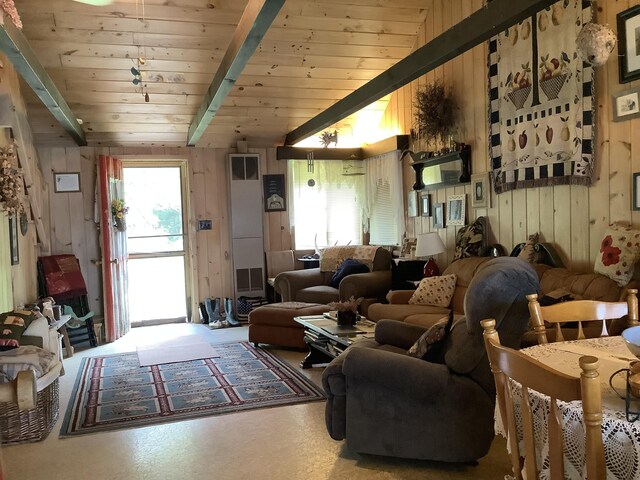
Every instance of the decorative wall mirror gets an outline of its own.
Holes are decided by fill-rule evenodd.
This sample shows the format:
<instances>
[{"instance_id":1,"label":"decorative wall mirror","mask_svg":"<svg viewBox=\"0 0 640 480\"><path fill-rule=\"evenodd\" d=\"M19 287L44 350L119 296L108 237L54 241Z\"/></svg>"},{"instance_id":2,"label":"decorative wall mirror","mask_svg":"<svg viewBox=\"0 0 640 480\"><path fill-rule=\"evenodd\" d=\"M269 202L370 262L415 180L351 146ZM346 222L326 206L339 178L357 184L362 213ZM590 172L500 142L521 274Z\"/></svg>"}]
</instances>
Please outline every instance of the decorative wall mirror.
<instances>
[{"instance_id":1,"label":"decorative wall mirror","mask_svg":"<svg viewBox=\"0 0 640 480\"><path fill-rule=\"evenodd\" d=\"M422 152L414 153L409 151L413 161L411 165L415 172L416 177L416 181L412 188L415 190L421 190L425 188L433 189L453 185L470 182L471 174L471 150L469 145L462 144L460 150L436 156L431 156L431 152Z\"/></svg>"}]
</instances>

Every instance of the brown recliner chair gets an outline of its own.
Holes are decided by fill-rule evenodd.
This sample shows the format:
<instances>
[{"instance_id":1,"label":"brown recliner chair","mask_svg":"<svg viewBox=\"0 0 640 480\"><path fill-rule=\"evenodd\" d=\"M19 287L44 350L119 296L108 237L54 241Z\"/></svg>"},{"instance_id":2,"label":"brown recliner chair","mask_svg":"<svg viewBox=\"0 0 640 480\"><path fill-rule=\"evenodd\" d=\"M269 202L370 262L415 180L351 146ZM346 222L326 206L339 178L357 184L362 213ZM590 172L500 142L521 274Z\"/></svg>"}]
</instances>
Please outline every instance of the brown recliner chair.
<instances>
[{"instance_id":1,"label":"brown recliner chair","mask_svg":"<svg viewBox=\"0 0 640 480\"><path fill-rule=\"evenodd\" d=\"M342 279L338 288L331 287L329 283L336 270L323 269L323 264L318 268L299 270L279 273L275 279L274 288L281 294L283 302L292 301L311 303L327 304L331 302L348 300L352 295L355 299L362 297L361 312L366 314L366 307L372 303L382 301L391 287L391 252L381 247L377 247L372 262L371 272L365 273L360 273L349 275ZM329 249L342 247L329 247Z\"/></svg>"},{"instance_id":2,"label":"brown recliner chair","mask_svg":"<svg viewBox=\"0 0 640 480\"><path fill-rule=\"evenodd\" d=\"M393 320L379 320L375 330L375 340L364 339L355 343L330 363L323 373L323 384L328 398L325 415L327 428L332 438L338 440L346 439L347 447L354 452L408 458L453 462L471 462L486 455L494 438L495 385L486 354L480 320L494 317L501 340L516 349L528 324L529 315L526 295L538 288L538 277L528 264L516 258L502 257L485 262L471 281L465 297L465 318L455 322L437 355L429 361L409 356L405 353L426 329L419 326Z\"/></svg>"}]
</instances>

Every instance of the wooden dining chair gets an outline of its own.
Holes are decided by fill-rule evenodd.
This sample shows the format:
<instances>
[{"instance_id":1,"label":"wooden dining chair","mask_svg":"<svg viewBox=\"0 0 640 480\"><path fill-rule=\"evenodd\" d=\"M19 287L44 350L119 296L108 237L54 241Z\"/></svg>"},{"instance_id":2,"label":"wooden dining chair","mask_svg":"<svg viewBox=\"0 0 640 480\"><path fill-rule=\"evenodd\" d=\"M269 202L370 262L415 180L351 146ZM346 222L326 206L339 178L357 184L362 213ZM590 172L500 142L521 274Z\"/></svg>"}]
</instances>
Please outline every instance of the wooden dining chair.
<instances>
[{"instance_id":1,"label":"wooden dining chair","mask_svg":"<svg viewBox=\"0 0 640 480\"><path fill-rule=\"evenodd\" d=\"M530 402L530 390L534 390L550 397L550 410L547 418L549 462L551 479L564 479L562 416L557 405L557 400L570 401L581 400L586 435L585 452L587 479L592 480L604 479L606 470L603 443L601 431L602 415L601 388L597 369L599 365L598 358L591 356L581 356L579 362L582 372L579 378L564 374L551 368L521 352L501 345L498 333L495 329L495 320L488 319L481 322L485 344L492 372L495 380L499 410L508 438L513 474L517 480L522 479L523 459L527 479L539 478L535 450L534 422ZM521 429L524 442L524 452L519 446L513 394L509 379L513 379L522 386L522 400L520 409L522 421Z\"/></svg>"},{"instance_id":2,"label":"wooden dining chair","mask_svg":"<svg viewBox=\"0 0 640 480\"><path fill-rule=\"evenodd\" d=\"M566 322L578 322L578 328L577 339L585 339L582 322L601 321L602 325L600 336L608 336L606 320L617 319L628 315L627 326L638 325L638 300L637 296L638 290L628 288L626 301L614 302L609 302L589 300L576 300L563 302L548 306L541 306L538 300L538 294L527 295L529 310L533 327L539 344L547 344L548 340L545 322L555 324L555 341L564 341L561 325Z\"/></svg>"}]
</instances>

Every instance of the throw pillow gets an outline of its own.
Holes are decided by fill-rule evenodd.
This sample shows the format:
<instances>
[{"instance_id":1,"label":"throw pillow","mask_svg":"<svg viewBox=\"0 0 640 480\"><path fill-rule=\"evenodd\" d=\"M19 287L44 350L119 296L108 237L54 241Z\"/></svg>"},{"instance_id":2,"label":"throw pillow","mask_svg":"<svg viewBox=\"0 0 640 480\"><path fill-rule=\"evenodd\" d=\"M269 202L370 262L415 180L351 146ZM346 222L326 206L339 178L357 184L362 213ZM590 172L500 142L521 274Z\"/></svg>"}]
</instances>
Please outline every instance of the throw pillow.
<instances>
[{"instance_id":1,"label":"throw pillow","mask_svg":"<svg viewBox=\"0 0 640 480\"><path fill-rule=\"evenodd\" d=\"M417 358L433 361L437 357L436 353L440 350L451 328L453 317L453 312L451 311L447 318L443 318L433 325L423 333L407 352L407 355Z\"/></svg>"},{"instance_id":2,"label":"throw pillow","mask_svg":"<svg viewBox=\"0 0 640 480\"><path fill-rule=\"evenodd\" d=\"M454 260L467 257L480 256L482 248L484 232L484 227L483 223L479 218L471 224L461 228L457 231L456 238Z\"/></svg>"},{"instance_id":3,"label":"throw pillow","mask_svg":"<svg viewBox=\"0 0 640 480\"><path fill-rule=\"evenodd\" d=\"M352 259L345 259L340 265L330 280L329 285L334 288L339 288L339 285L343 278L349 275L359 273L366 273L370 271L369 267L362 263L356 260Z\"/></svg>"},{"instance_id":4,"label":"throw pillow","mask_svg":"<svg viewBox=\"0 0 640 480\"><path fill-rule=\"evenodd\" d=\"M595 261L594 271L610 278L616 282L619 286L625 286L632 278L634 271L634 264L640 257L640 231L621 225L614 224L609 227L602 241L600 250Z\"/></svg>"},{"instance_id":5,"label":"throw pillow","mask_svg":"<svg viewBox=\"0 0 640 480\"><path fill-rule=\"evenodd\" d=\"M418 287L413 294L408 303L411 304L434 305L432 306L448 307L452 300L456 285L457 276L454 274L440 276L423 278Z\"/></svg>"},{"instance_id":6,"label":"throw pillow","mask_svg":"<svg viewBox=\"0 0 640 480\"><path fill-rule=\"evenodd\" d=\"M537 263L539 259L539 254L535 251L535 246L539 241L539 235L540 234L536 233L529 236L522 249L516 257L519 258L529 263Z\"/></svg>"},{"instance_id":7,"label":"throw pillow","mask_svg":"<svg viewBox=\"0 0 640 480\"><path fill-rule=\"evenodd\" d=\"M32 321L42 316L40 313L28 310L17 310L9 312L0 313L0 351L10 350L19 347L21 338L24 332Z\"/></svg>"}]
</instances>

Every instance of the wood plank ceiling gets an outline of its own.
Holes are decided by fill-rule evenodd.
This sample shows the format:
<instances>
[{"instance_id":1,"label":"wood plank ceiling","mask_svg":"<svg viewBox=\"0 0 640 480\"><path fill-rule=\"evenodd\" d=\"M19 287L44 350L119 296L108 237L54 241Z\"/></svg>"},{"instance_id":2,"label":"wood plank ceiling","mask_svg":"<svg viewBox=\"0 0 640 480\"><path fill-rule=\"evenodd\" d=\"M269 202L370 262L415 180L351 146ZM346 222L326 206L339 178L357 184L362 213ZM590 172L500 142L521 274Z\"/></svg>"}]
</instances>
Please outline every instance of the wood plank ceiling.
<instances>
[{"instance_id":1,"label":"wood plank ceiling","mask_svg":"<svg viewBox=\"0 0 640 480\"><path fill-rule=\"evenodd\" d=\"M104 7L92 6L68 0L15 0L24 25L23 32L41 62L77 117L81 119L89 145L156 146L184 146L190 124L227 48L247 2L242 0L144 0L144 22L141 0L118 0ZM281 145L286 134L341 99L409 54L416 41L418 31L427 14L422 0L287 0L285 4L215 117L196 146L225 148L240 140L267 145ZM23 86L36 142L41 145L70 145L74 143L30 90ZM139 55L145 56L145 83L150 102L146 103L141 90L131 83L133 76L130 70ZM373 109L384 109L387 103L383 98ZM346 118L337 127L350 124L353 119Z\"/></svg>"}]
</instances>

